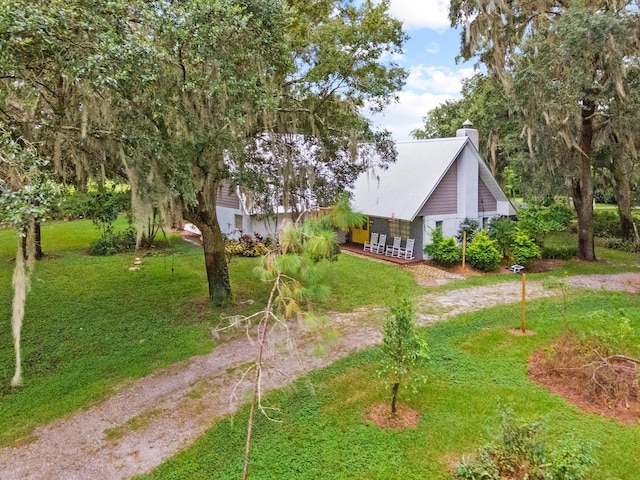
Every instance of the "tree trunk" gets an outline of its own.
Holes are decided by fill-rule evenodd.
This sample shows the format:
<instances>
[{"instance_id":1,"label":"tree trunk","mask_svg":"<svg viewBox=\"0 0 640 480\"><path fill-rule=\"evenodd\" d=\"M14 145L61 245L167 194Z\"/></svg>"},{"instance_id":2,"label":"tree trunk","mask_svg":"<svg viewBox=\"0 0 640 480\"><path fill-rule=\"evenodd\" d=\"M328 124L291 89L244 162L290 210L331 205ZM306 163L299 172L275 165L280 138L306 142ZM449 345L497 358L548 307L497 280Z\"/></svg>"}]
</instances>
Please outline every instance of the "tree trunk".
<instances>
[{"instance_id":1,"label":"tree trunk","mask_svg":"<svg viewBox=\"0 0 640 480\"><path fill-rule=\"evenodd\" d=\"M184 210L184 218L197 226L202 235L203 247L209 294L209 298L215 305L220 305L230 300L232 296L230 286L224 239L216 216L216 200L217 182L209 179L204 183L209 183L197 195L198 202L196 206Z\"/></svg>"},{"instance_id":2,"label":"tree trunk","mask_svg":"<svg viewBox=\"0 0 640 480\"><path fill-rule=\"evenodd\" d=\"M628 240L636 240L636 234L631 212L631 187L629 179L629 161L624 157L617 156L612 159L610 167L614 181L615 193L620 222L621 232L622 238Z\"/></svg>"},{"instance_id":3,"label":"tree trunk","mask_svg":"<svg viewBox=\"0 0 640 480\"><path fill-rule=\"evenodd\" d=\"M396 413L396 403L397 395L400 383L398 382L397 382L393 384L392 391L391 413L394 414Z\"/></svg>"},{"instance_id":4,"label":"tree trunk","mask_svg":"<svg viewBox=\"0 0 640 480\"><path fill-rule=\"evenodd\" d=\"M41 225L39 221L35 221L34 228L34 234L35 260L41 260L43 257L41 242ZM26 236L27 229L24 229L22 239L22 249L25 261L27 259L27 234Z\"/></svg>"},{"instance_id":5,"label":"tree trunk","mask_svg":"<svg viewBox=\"0 0 640 480\"><path fill-rule=\"evenodd\" d=\"M591 168L591 160L593 136L593 125L592 120L596 105L591 100L584 100L583 104L581 128L579 135L579 157L578 161L579 167L578 177L574 180L572 185L574 205L577 214L578 224L578 258L589 261L596 261L593 231L593 182Z\"/></svg>"}]
</instances>

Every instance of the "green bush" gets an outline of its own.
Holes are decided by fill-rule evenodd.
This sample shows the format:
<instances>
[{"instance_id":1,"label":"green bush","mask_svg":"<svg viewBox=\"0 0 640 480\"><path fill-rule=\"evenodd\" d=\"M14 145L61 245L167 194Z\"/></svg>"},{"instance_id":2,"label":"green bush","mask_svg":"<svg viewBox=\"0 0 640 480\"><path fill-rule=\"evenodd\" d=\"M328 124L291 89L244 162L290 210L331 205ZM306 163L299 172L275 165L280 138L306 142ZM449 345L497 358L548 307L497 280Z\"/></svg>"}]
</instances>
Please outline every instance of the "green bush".
<instances>
[{"instance_id":1,"label":"green bush","mask_svg":"<svg viewBox=\"0 0 640 480\"><path fill-rule=\"evenodd\" d=\"M518 227L521 229L539 246L543 245L545 236L549 233L563 231L567 229L574 217L574 213L568 205L560 203L554 203L548 206L530 204L525 207L521 208L517 211L518 221Z\"/></svg>"},{"instance_id":2,"label":"green bush","mask_svg":"<svg viewBox=\"0 0 640 480\"><path fill-rule=\"evenodd\" d=\"M438 228L432 231L432 243L425 246L423 251L426 253L437 263L447 266L460 262L462 253L461 248L456 243L453 237L444 238L442 232L441 228Z\"/></svg>"},{"instance_id":3,"label":"green bush","mask_svg":"<svg viewBox=\"0 0 640 480\"><path fill-rule=\"evenodd\" d=\"M512 254L511 249L516 231L516 223L509 218L495 217L491 221L488 228L489 237L496 242L496 246L501 254L503 258L509 258Z\"/></svg>"},{"instance_id":4,"label":"green bush","mask_svg":"<svg viewBox=\"0 0 640 480\"><path fill-rule=\"evenodd\" d=\"M620 238L621 234L620 221L617 212L613 211L594 211L593 218L593 229L595 237L608 238Z\"/></svg>"},{"instance_id":5,"label":"green bush","mask_svg":"<svg viewBox=\"0 0 640 480\"><path fill-rule=\"evenodd\" d=\"M555 247L557 246L543 246L541 253L542 258L546 259L550 259L569 260L577 256L577 247L567 246Z\"/></svg>"},{"instance_id":6,"label":"green bush","mask_svg":"<svg viewBox=\"0 0 640 480\"><path fill-rule=\"evenodd\" d=\"M511 412L503 411L502 416L501 432L493 443L483 447L471 458L465 458L457 464L456 478L462 480L497 480L505 478L537 480L581 480L587 478L590 468L597 463L591 455L592 446L569 439L561 442L554 448L547 447L538 437L542 426L538 423L524 424L518 423Z\"/></svg>"},{"instance_id":7,"label":"green bush","mask_svg":"<svg viewBox=\"0 0 640 480\"><path fill-rule=\"evenodd\" d=\"M512 248L514 260L517 264L526 265L535 260L540 258L541 256L540 248L533 241L523 230L517 228Z\"/></svg>"},{"instance_id":8,"label":"green bush","mask_svg":"<svg viewBox=\"0 0 640 480\"><path fill-rule=\"evenodd\" d=\"M502 257L496 246L494 241L490 239L486 231L482 230L475 235L473 240L466 250L466 261L474 268L481 271L487 272L496 270Z\"/></svg>"},{"instance_id":9,"label":"green bush","mask_svg":"<svg viewBox=\"0 0 640 480\"><path fill-rule=\"evenodd\" d=\"M640 242L621 239L619 238L609 238L606 242L607 248L633 253L640 253Z\"/></svg>"},{"instance_id":10,"label":"green bush","mask_svg":"<svg viewBox=\"0 0 640 480\"><path fill-rule=\"evenodd\" d=\"M106 231L100 238L92 242L90 246L90 253L93 255L106 256L115 254L130 250L134 250L136 246L136 234L134 228L129 228L122 232L114 232L110 230Z\"/></svg>"}]
</instances>

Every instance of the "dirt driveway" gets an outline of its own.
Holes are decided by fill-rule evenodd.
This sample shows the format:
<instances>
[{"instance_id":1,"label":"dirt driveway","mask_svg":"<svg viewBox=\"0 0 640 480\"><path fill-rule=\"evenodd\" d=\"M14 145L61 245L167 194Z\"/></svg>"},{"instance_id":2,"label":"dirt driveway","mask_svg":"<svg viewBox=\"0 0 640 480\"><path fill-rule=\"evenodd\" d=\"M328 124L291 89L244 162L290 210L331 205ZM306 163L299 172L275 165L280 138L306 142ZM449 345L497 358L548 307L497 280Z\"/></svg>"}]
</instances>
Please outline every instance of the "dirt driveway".
<instances>
[{"instance_id":1,"label":"dirt driveway","mask_svg":"<svg viewBox=\"0 0 640 480\"><path fill-rule=\"evenodd\" d=\"M36 429L27 444L0 449L0 475L4 480L22 479L107 480L124 479L149 471L191 444L219 418L236 410L251 387L251 382L242 378L243 370L256 358L256 344L245 336L218 346L210 355L195 357L121 387L114 395L102 403ZM264 390L283 387L311 370L325 366L353 352L380 342L384 309L363 309L347 314L332 314L330 323L340 331L340 343L321 357L314 355L315 336L293 324L288 328L296 349L279 349L284 333L279 331L270 337L272 345L269 351L269 373L264 380ZM441 294L428 294L418 299L419 323L425 325L462 313L501 304L516 302L520 299L520 282L510 282L505 284L457 290ZM574 288L617 290L636 293L640 290L640 274L570 276L566 282ZM558 290L544 289L538 282L529 282L527 294L530 299L557 294Z\"/></svg>"}]
</instances>

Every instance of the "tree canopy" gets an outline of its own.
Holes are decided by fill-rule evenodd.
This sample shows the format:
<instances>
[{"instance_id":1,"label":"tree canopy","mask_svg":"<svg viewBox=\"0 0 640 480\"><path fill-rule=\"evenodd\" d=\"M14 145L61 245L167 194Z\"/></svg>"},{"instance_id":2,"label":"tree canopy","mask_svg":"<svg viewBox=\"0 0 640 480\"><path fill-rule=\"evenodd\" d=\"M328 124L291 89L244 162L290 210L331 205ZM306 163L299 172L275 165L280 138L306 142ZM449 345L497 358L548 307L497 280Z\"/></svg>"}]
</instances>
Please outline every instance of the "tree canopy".
<instances>
[{"instance_id":1,"label":"tree canopy","mask_svg":"<svg viewBox=\"0 0 640 480\"><path fill-rule=\"evenodd\" d=\"M631 82L637 65L640 36L640 19L636 2L611 0L569 2L549 0L515 4L511 2L487 0L452 0L450 14L452 25L463 26L461 53L465 59L476 56L504 85L514 108L522 119L534 162L541 168L563 174L578 216L578 256L587 260L595 260L592 220L593 187L592 168L595 150L599 144L610 142L612 134L617 138L620 156L635 156L635 149L630 134L635 116L628 108L630 97L638 94Z\"/></svg>"},{"instance_id":2,"label":"tree canopy","mask_svg":"<svg viewBox=\"0 0 640 480\"><path fill-rule=\"evenodd\" d=\"M224 182L246 188L261 205L329 205L374 157L384 164L396 158L388 132L377 132L361 112L365 106L378 111L393 99L405 80L405 72L388 59L388 54L400 52L406 37L399 22L388 15L388 2L354 4L345 0L250 0L121 1L74 0L32 3L25 0L2 0L0 19L0 82L0 119L11 134L39 142L39 152L52 158L57 172L82 187L91 176L119 176L131 184L134 212L141 222L150 217L152 208L161 210L166 220L169 211L195 224L202 233L210 299L220 303L231 296L225 260L223 238L216 217L216 195Z\"/></svg>"}]
</instances>

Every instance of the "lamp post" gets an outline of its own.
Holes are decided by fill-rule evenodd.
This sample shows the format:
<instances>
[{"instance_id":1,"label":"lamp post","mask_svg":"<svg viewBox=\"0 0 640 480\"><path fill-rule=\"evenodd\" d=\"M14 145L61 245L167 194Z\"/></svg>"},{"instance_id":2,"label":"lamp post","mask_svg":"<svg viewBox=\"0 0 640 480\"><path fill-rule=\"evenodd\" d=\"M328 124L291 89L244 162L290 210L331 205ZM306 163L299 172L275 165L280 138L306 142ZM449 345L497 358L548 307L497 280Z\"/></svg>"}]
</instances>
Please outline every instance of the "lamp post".
<instances>
[{"instance_id":1,"label":"lamp post","mask_svg":"<svg viewBox=\"0 0 640 480\"><path fill-rule=\"evenodd\" d=\"M522 279L522 289L521 312L521 329L522 333L526 333L526 275L523 271L525 266L514 264L508 269L512 272L521 275Z\"/></svg>"}]
</instances>

